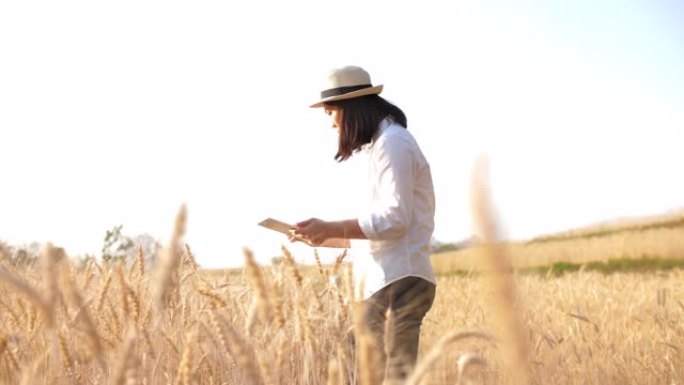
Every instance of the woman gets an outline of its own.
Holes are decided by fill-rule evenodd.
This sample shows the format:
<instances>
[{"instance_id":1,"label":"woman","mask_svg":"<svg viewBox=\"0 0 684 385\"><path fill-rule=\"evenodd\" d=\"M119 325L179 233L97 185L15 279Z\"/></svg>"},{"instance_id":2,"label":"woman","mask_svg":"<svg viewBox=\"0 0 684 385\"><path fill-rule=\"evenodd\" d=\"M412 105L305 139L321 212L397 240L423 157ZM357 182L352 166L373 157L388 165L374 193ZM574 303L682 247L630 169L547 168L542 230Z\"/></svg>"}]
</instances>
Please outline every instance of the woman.
<instances>
[{"instance_id":1,"label":"woman","mask_svg":"<svg viewBox=\"0 0 684 385\"><path fill-rule=\"evenodd\" d=\"M370 210L360 217L339 221L326 221L314 218L297 223L290 239L304 241L314 246L342 246L350 239L369 239L370 255L355 257L353 264L354 280L364 306L364 322L372 338L373 345L385 368L385 383L404 380L416 363L421 322L434 301L436 280L429 260L429 248L434 226L435 197L429 165L412 135L408 132L406 116L401 109L379 96L384 86L373 86L368 73L360 67L349 66L331 71L327 87L321 94L321 99L310 107L321 108L331 117L333 127L339 131L338 149L335 159L340 163L360 151L366 151L369 157L370 187ZM385 353L384 334L387 309L392 311L393 322L390 349Z\"/></svg>"}]
</instances>

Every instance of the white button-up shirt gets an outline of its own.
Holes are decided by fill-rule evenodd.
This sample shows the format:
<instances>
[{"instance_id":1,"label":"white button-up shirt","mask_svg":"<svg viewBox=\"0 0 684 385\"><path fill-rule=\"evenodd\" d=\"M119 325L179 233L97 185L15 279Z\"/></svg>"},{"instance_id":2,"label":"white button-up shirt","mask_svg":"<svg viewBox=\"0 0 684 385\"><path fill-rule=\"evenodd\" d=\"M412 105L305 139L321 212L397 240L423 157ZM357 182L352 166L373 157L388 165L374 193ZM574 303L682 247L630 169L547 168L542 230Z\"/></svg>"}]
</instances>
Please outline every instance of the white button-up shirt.
<instances>
[{"instance_id":1,"label":"white button-up shirt","mask_svg":"<svg viewBox=\"0 0 684 385\"><path fill-rule=\"evenodd\" d=\"M353 271L357 296L366 299L384 287L402 278L413 276L422 278L436 284L434 273L429 259L430 253L429 247L434 227L435 199L430 167L414 138L408 130L388 118L381 122L378 131L370 143L363 146L369 157L370 194L371 198L369 210L357 218L361 229L368 239L369 252L354 256Z\"/></svg>"}]
</instances>

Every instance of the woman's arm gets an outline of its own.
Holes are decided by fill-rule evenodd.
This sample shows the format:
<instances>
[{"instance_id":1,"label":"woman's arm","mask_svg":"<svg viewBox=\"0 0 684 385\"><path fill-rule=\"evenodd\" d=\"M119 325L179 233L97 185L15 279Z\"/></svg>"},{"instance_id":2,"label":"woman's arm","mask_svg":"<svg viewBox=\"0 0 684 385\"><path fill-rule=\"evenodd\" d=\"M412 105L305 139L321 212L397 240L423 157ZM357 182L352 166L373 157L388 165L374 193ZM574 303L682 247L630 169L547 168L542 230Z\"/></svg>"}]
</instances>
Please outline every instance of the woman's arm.
<instances>
[{"instance_id":1,"label":"woman's arm","mask_svg":"<svg viewBox=\"0 0 684 385\"><path fill-rule=\"evenodd\" d=\"M329 238L319 245L319 246L323 247L338 248L350 248L350 243L349 239L337 238Z\"/></svg>"},{"instance_id":2,"label":"woman's arm","mask_svg":"<svg viewBox=\"0 0 684 385\"><path fill-rule=\"evenodd\" d=\"M341 247L349 247L349 239L368 239L360 227L357 219L351 219L339 221L325 221L315 218L310 219L297 223L290 239L291 241L302 240L309 243L314 246ZM331 246L333 245L342 245L340 246Z\"/></svg>"}]
</instances>

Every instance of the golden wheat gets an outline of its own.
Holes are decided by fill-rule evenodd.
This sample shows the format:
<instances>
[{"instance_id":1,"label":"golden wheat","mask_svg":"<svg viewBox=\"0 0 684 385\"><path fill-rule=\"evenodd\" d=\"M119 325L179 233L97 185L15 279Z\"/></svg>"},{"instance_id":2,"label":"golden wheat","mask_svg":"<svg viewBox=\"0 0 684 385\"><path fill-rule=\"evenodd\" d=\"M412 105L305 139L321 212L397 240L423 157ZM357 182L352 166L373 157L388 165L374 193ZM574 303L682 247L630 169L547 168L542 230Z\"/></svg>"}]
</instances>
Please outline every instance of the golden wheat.
<instances>
[{"instance_id":1,"label":"golden wheat","mask_svg":"<svg viewBox=\"0 0 684 385\"><path fill-rule=\"evenodd\" d=\"M370 341L362 325L351 282L351 267L340 258L332 265L300 266L290 254L283 265L259 265L251 251L245 250L245 266L239 273L205 271L192 265L189 246L185 248L185 263L165 265L168 259L147 272L140 251L130 269L116 263L87 261L83 266L67 258L58 247L46 248L42 267L0 265L0 384L262 384L267 385L378 384L384 368L378 368ZM423 321L419 361L408 384L514 384L527 381L544 384L621 383L658 384L684 383L684 286L684 272L677 270L649 273L601 273L581 271L560 276L518 274L507 269L511 249L479 249L481 260L490 260L489 271L498 271L497 275L475 272L465 275L440 275L434 306ZM480 201L479 228L496 240L493 217L486 209ZM178 218L173 242L180 257L185 211ZM177 292L178 298L167 297L159 306L160 292ZM181 273L186 279L165 279ZM524 373L515 379L510 373Z\"/></svg>"}]
</instances>

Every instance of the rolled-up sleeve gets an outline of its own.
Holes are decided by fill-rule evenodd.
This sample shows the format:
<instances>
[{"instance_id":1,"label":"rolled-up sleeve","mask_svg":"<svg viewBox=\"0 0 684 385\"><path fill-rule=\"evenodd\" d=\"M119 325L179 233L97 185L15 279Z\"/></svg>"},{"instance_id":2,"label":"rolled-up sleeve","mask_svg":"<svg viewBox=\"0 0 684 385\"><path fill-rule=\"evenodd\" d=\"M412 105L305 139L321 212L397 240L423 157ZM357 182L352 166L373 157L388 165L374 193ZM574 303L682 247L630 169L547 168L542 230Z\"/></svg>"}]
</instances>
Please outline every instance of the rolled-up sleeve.
<instances>
[{"instance_id":1,"label":"rolled-up sleeve","mask_svg":"<svg viewBox=\"0 0 684 385\"><path fill-rule=\"evenodd\" d=\"M396 136L386 136L375 144L370 156L371 168L371 178L374 182L373 190L374 198L374 203L369 213L361 216L358 220L361 229L368 239L375 240L381 240L397 238L402 236L407 232L412 213L414 194L415 155L410 144L403 138Z\"/></svg>"}]
</instances>

